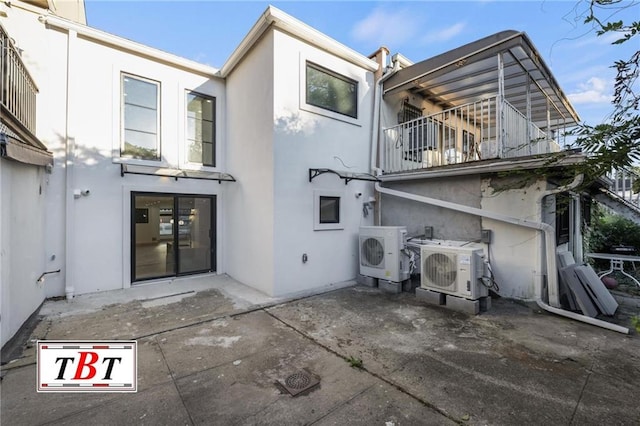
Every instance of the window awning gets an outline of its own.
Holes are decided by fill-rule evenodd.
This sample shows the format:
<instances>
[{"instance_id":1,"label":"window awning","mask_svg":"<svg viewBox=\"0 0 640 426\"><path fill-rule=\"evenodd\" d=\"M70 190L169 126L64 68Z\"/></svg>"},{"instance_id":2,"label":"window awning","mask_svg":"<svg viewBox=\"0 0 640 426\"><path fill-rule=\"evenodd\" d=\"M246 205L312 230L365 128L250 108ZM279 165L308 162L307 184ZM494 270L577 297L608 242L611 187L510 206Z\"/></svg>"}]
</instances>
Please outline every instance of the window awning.
<instances>
[{"instance_id":1,"label":"window awning","mask_svg":"<svg viewBox=\"0 0 640 426\"><path fill-rule=\"evenodd\" d=\"M126 174L149 175L175 178L176 181L180 178L189 179L211 180L220 182L235 182L236 180L233 176L227 173L176 169L142 165L120 164L122 178Z\"/></svg>"},{"instance_id":2,"label":"window awning","mask_svg":"<svg viewBox=\"0 0 640 426\"><path fill-rule=\"evenodd\" d=\"M352 180L370 181L375 182L381 182L376 176L368 173L364 173L341 171L337 171L332 169L324 168L309 168L309 182L312 182L313 179L318 176L326 173L330 173L334 174L338 176L345 181L345 186Z\"/></svg>"},{"instance_id":3,"label":"window awning","mask_svg":"<svg viewBox=\"0 0 640 426\"><path fill-rule=\"evenodd\" d=\"M30 145L7 133L0 132L0 156L26 164L38 166L53 166L53 154L45 149L41 149Z\"/></svg>"}]
</instances>

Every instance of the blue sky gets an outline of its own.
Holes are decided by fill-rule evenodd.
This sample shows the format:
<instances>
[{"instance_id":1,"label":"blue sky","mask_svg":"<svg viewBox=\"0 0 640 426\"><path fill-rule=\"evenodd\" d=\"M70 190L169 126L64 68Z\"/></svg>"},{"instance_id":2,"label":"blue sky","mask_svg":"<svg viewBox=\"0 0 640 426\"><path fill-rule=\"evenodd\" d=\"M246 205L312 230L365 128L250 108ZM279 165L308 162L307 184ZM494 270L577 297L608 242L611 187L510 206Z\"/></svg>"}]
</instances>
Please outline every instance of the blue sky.
<instances>
[{"instance_id":1,"label":"blue sky","mask_svg":"<svg viewBox=\"0 0 640 426\"><path fill-rule=\"evenodd\" d=\"M355 1L350 2L310 1L260 2L256 1L104 1L86 0L87 23L93 27L166 51L219 68L225 61L269 4L273 5L362 54L368 55L382 45L417 62L496 32L508 29L526 31L583 120L591 124L602 122L611 110L610 101L615 73L611 66L615 60L627 58L640 47L640 37L618 46L611 46L612 37L598 36L583 23L588 4L585 0L567 1L432 1L386 2ZM602 19L630 21L640 18L640 1L631 0L623 2L624 7L612 8L601 15Z\"/></svg>"}]
</instances>

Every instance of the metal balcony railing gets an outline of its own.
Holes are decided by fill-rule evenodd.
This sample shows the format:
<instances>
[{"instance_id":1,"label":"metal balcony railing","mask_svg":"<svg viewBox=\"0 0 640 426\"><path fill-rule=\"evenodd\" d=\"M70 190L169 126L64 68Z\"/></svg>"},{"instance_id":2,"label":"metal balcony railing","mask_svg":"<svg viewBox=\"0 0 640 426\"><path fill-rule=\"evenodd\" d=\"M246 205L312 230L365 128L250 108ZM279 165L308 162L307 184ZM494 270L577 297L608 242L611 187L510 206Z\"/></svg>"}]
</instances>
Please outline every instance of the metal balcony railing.
<instances>
[{"instance_id":1,"label":"metal balcony railing","mask_svg":"<svg viewBox=\"0 0 640 426\"><path fill-rule=\"evenodd\" d=\"M8 113L10 119L16 120L19 124L32 134L35 134L36 126L36 95L38 91L37 87L34 81L23 62L19 51L12 40L8 35L4 28L0 24L0 103L3 113Z\"/></svg>"},{"instance_id":2,"label":"metal balcony railing","mask_svg":"<svg viewBox=\"0 0 640 426\"><path fill-rule=\"evenodd\" d=\"M492 158L513 158L560 151L559 145L515 108L505 100L501 101L497 95L476 102L438 112L393 126L383 130L381 150L381 166L384 174L405 172L451 164L456 164Z\"/></svg>"}]
</instances>

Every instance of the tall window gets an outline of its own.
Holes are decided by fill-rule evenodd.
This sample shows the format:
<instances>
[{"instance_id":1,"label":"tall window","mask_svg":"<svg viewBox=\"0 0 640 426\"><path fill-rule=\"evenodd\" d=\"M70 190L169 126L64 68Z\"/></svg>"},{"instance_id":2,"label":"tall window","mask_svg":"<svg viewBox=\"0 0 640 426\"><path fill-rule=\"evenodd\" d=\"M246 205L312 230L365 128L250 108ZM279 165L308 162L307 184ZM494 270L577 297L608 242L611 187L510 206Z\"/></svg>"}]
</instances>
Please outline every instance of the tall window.
<instances>
[{"instance_id":1,"label":"tall window","mask_svg":"<svg viewBox=\"0 0 640 426\"><path fill-rule=\"evenodd\" d=\"M357 118L357 101L358 83L354 80L328 70L310 62L306 62L306 103L314 106L345 115L350 117Z\"/></svg>"},{"instance_id":2,"label":"tall window","mask_svg":"<svg viewBox=\"0 0 640 426\"><path fill-rule=\"evenodd\" d=\"M159 116L159 93L160 83L130 75L122 74L122 137L121 156L126 157L149 160L160 160Z\"/></svg>"},{"instance_id":3,"label":"tall window","mask_svg":"<svg viewBox=\"0 0 640 426\"><path fill-rule=\"evenodd\" d=\"M188 150L187 157L189 162L193 163L197 163L208 166L215 166L215 98L206 96L192 92L187 92L187 136Z\"/></svg>"}]
</instances>

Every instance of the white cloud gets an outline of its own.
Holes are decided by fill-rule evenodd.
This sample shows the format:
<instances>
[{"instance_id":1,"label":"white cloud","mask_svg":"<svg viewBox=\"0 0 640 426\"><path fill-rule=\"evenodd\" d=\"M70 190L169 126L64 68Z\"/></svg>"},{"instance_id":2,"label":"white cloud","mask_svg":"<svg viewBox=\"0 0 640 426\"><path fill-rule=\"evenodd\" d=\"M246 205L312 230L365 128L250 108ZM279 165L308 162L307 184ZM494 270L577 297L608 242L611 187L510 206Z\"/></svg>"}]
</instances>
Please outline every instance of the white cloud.
<instances>
[{"instance_id":1,"label":"white cloud","mask_svg":"<svg viewBox=\"0 0 640 426\"><path fill-rule=\"evenodd\" d=\"M376 45L390 45L397 46L413 38L417 34L419 27L419 18L412 12L406 9L402 9L391 11L378 7L371 12L367 17L357 22L352 29L351 34L356 40L369 42Z\"/></svg>"},{"instance_id":2,"label":"white cloud","mask_svg":"<svg viewBox=\"0 0 640 426\"><path fill-rule=\"evenodd\" d=\"M585 83L579 84L579 89L577 92L571 93L568 96L571 102L577 104L610 103L612 98L607 82L603 79L596 77L592 77Z\"/></svg>"},{"instance_id":3,"label":"white cloud","mask_svg":"<svg viewBox=\"0 0 640 426\"><path fill-rule=\"evenodd\" d=\"M443 42L447 41L453 38L459 34L464 30L466 26L466 22L459 22L451 26L431 31L425 35L421 39L422 43L426 44L430 43Z\"/></svg>"}]
</instances>

